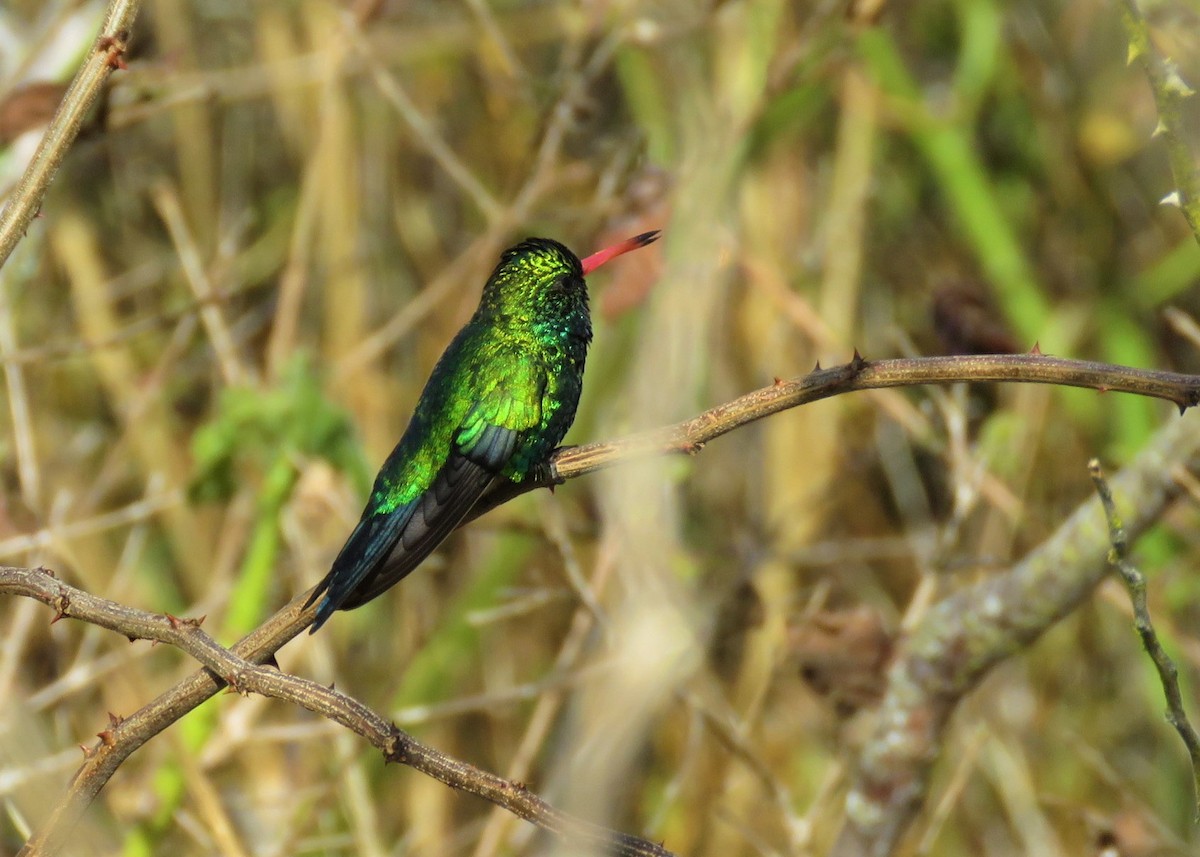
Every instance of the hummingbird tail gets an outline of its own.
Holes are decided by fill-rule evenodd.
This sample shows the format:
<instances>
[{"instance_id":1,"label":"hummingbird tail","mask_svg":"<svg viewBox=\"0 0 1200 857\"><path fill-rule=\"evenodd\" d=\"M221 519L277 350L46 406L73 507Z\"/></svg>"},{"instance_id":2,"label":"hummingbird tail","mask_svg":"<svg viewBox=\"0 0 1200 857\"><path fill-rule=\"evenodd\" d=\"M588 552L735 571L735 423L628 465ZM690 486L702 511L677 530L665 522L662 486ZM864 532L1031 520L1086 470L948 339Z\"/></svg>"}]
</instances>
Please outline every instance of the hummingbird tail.
<instances>
[{"instance_id":1,"label":"hummingbird tail","mask_svg":"<svg viewBox=\"0 0 1200 857\"><path fill-rule=\"evenodd\" d=\"M483 431L471 452L478 460L457 452L439 472L430 488L410 503L384 514L365 513L339 554L327 576L309 598L309 605L324 595L309 633L317 631L337 609L354 609L375 598L415 569L456 527L497 477L490 466L494 461L486 456L491 452L506 459L511 456L515 441L504 431Z\"/></svg>"}]
</instances>

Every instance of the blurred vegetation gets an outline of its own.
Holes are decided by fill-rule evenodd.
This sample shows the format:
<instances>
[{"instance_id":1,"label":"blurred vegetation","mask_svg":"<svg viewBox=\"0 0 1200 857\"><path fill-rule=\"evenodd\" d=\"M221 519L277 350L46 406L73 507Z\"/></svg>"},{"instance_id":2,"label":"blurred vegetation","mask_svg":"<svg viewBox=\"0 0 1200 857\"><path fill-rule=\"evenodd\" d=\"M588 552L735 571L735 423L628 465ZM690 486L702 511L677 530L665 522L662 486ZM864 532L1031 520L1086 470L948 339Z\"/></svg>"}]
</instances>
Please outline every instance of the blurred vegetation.
<instances>
[{"instance_id":1,"label":"blurred vegetation","mask_svg":"<svg viewBox=\"0 0 1200 857\"><path fill-rule=\"evenodd\" d=\"M131 54L16 255L1 271L0 562L47 565L85 589L147 609L202 615L226 644L322 576L359 512L370 474L396 441L435 358L471 311L500 250L529 233L559 238L583 254L623 235L663 227L665 240L593 277L596 337L573 443L667 423L823 361L1013 348L1197 372L1200 249L1176 210L1157 204L1173 187L1145 77L1130 65L1117 7L1092 0L815 3L433 3L150 0L139 17ZM1032 550L1091 489L1084 463L1097 454L1114 470L1176 413L1163 403L1086 392L1014 388L892 391L822 402L735 432L694 459L642 462L512 502L463 530L399 588L282 651L281 667L344 688L443 750L524 783L563 808L694 855L821 854L838 831L847 779L894 635L935 597ZM1123 855L1183 854L1196 847L1186 756L1161 715L1161 691L1129 625L1129 603L1116 581L977 690L955 720L912 854L1090 854L1113 842ZM381 760L326 722L266 700L218 697L131 759L105 790L73 854L511 854L552 847L525 824ZM107 711L128 714L195 666L178 654L49 617L32 603L0 602L0 854L12 853L54 804ZM13 102L25 83L66 81L98 25L99 3L12 1L0 8L0 181L19 176L46 105ZM1156 621L1179 661L1193 712L1200 711L1200 517L1186 500L1137 548ZM1156 43L1193 85L1200 80L1200 9L1190 2L1145 7Z\"/></svg>"}]
</instances>

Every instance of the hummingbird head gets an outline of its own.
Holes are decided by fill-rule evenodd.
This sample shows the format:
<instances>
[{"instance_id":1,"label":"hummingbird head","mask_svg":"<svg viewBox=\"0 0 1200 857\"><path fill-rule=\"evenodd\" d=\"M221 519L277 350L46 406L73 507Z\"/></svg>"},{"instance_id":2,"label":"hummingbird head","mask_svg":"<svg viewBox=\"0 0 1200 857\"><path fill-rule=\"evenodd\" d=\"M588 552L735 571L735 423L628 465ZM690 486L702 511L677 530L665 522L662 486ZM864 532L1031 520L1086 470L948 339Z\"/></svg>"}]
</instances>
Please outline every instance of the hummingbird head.
<instances>
[{"instance_id":1,"label":"hummingbird head","mask_svg":"<svg viewBox=\"0 0 1200 857\"><path fill-rule=\"evenodd\" d=\"M544 316L547 309L556 304L582 304L586 310L587 294L580 260L566 247L557 241L541 238L529 238L503 252L499 263L486 284L479 310L494 317L534 321Z\"/></svg>"},{"instance_id":2,"label":"hummingbird head","mask_svg":"<svg viewBox=\"0 0 1200 857\"><path fill-rule=\"evenodd\" d=\"M582 323L590 334L587 287L584 276L616 256L653 242L660 234L655 231L639 235L591 255L582 260L560 242L544 238L529 238L505 251L485 286L478 313L492 319L537 325Z\"/></svg>"}]
</instances>

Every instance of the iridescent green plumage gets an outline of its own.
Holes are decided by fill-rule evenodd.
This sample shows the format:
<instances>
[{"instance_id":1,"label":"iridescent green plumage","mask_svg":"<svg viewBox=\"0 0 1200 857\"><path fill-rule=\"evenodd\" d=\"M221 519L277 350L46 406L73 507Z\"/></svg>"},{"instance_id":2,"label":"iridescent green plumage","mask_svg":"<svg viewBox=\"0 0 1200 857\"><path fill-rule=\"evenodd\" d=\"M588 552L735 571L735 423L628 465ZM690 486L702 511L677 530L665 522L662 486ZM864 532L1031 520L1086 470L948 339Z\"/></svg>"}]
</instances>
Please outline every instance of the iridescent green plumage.
<instances>
[{"instance_id":1,"label":"iridescent green plumage","mask_svg":"<svg viewBox=\"0 0 1200 857\"><path fill-rule=\"evenodd\" d=\"M443 353L423 391L408 428L381 468L361 519L308 604L324 595L311 630L316 631L336 609L351 609L369 601L411 572L462 520L488 488L500 480L520 481L546 462L572 423L580 397L586 353L592 334L584 275L609 259L655 240L657 232L641 235L580 261L569 249L550 239L529 239L507 250L485 286L478 310Z\"/></svg>"}]
</instances>

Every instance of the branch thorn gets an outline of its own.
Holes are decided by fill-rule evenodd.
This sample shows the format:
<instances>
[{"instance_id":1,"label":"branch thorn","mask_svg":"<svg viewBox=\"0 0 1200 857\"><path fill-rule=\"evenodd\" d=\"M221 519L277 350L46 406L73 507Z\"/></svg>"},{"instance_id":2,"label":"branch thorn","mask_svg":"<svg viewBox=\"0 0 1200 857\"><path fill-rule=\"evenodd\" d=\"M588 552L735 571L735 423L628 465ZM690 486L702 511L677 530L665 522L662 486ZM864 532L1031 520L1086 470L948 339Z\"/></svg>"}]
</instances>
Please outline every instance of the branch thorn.
<instances>
[{"instance_id":1,"label":"branch thorn","mask_svg":"<svg viewBox=\"0 0 1200 857\"><path fill-rule=\"evenodd\" d=\"M235 673L228 676L224 676L223 679L228 687L227 693L236 693L243 696L249 696L250 692L243 684L240 673Z\"/></svg>"},{"instance_id":2,"label":"branch thorn","mask_svg":"<svg viewBox=\"0 0 1200 857\"><path fill-rule=\"evenodd\" d=\"M56 614L50 622L50 626L56 623L60 620L67 617L67 612L70 607L70 598L64 593L59 594L54 600L52 606L56 609Z\"/></svg>"},{"instance_id":3,"label":"branch thorn","mask_svg":"<svg viewBox=\"0 0 1200 857\"><path fill-rule=\"evenodd\" d=\"M125 70L129 69L123 57L128 47L126 40L129 34L125 31L121 31L115 35L107 36L100 39L97 45L97 50L106 53L106 61L111 68Z\"/></svg>"},{"instance_id":4,"label":"branch thorn","mask_svg":"<svg viewBox=\"0 0 1200 857\"><path fill-rule=\"evenodd\" d=\"M1166 66L1166 73L1164 81L1164 88L1167 92L1180 98L1187 98L1195 94L1195 90L1184 81L1178 70L1178 66L1173 61L1167 61L1163 64Z\"/></svg>"},{"instance_id":5,"label":"branch thorn","mask_svg":"<svg viewBox=\"0 0 1200 857\"><path fill-rule=\"evenodd\" d=\"M197 628L201 626L207 617L207 613L197 618L186 618L174 616L173 614L165 613L164 616L173 629L178 630L185 628Z\"/></svg>"}]
</instances>

